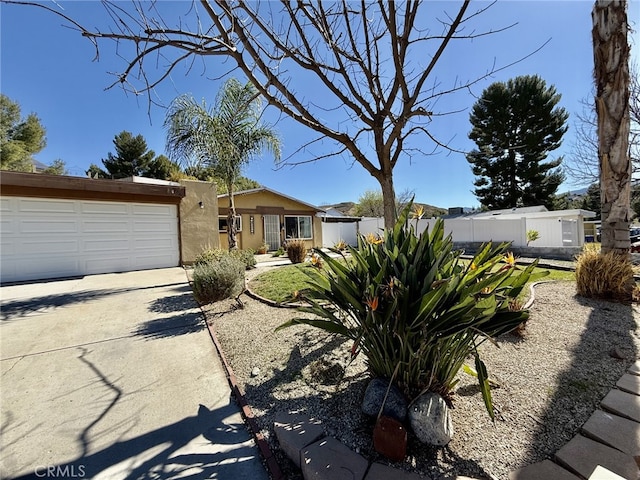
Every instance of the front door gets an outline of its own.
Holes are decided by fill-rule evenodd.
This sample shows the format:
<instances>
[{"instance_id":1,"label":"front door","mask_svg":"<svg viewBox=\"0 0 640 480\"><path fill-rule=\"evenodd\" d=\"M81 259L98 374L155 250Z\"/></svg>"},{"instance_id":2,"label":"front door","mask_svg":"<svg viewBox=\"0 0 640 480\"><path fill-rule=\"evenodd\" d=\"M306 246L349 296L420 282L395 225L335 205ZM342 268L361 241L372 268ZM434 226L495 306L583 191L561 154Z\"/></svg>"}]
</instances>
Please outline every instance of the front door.
<instances>
[{"instance_id":1,"label":"front door","mask_svg":"<svg viewBox=\"0 0 640 480\"><path fill-rule=\"evenodd\" d=\"M269 250L277 250L281 247L280 240L280 219L279 215L263 215L264 227L264 231L265 241L269 246Z\"/></svg>"}]
</instances>

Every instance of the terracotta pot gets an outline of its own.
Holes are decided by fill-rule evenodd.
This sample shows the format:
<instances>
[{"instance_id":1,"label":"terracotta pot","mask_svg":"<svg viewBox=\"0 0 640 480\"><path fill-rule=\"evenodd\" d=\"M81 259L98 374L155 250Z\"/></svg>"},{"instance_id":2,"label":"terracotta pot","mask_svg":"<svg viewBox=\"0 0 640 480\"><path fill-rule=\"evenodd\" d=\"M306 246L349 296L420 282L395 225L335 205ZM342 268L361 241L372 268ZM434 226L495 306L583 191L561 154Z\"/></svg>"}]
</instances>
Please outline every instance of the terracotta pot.
<instances>
[{"instance_id":1,"label":"terracotta pot","mask_svg":"<svg viewBox=\"0 0 640 480\"><path fill-rule=\"evenodd\" d=\"M402 461L406 457L407 439L407 432L403 425L398 421L390 417L382 416L377 420L374 428L373 437L374 447L376 451L390 460L396 462Z\"/></svg>"}]
</instances>

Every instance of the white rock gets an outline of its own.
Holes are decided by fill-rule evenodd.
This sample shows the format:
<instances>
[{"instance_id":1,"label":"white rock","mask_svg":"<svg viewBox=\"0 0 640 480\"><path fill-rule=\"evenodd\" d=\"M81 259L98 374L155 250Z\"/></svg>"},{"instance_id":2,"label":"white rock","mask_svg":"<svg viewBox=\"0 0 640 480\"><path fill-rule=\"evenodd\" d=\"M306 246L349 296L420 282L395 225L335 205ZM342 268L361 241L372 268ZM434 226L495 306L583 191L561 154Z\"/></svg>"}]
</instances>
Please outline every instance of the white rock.
<instances>
[{"instance_id":1,"label":"white rock","mask_svg":"<svg viewBox=\"0 0 640 480\"><path fill-rule=\"evenodd\" d=\"M409 418L412 429L421 442L437 446L443 446L448 444L451 440L454 433L451 417L449 409L444 400L440 395L432 392L428 392L421 395L409 408Z\"/></svg>"},{"instance_id":2,"label":"white rock","mask_svg":"<svg viewBox=\"0 0 640 480\"><path fill-rule=\"evenodd\" d=\"M251 371L251 376L254 377L258 376L260 373L260 369L258 367L254 367Z\"/></svg>"}]
</instances>

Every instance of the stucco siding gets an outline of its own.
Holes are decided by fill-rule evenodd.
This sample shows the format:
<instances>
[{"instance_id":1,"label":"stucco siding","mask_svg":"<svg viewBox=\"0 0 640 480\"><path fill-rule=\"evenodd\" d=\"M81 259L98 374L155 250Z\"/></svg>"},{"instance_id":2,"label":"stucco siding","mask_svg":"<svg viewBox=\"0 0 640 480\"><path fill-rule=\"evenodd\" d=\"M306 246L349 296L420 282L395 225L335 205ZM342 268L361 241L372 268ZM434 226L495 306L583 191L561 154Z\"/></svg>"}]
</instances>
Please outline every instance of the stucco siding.
<instances>
[{"instance_id":1,"label":"stucco siding","mask_svg":"<svg viewBox=\"0 0 640 480\"><path fill-rule=\"evenodd\" d=\"M181 255L183 264L192 264L195 260L196 256L207 248L220 248L220 239L218 233L218 202L215 184L211 182L205 182L190 180L180 180L181 185L185 187L186 194L180 204Z\"/></svg>"},{"instance_id":2,"label":"stucco siding","mask_svg":"<svg viewBox=\"0 0 640 480\"><path fill-rule=\"evenodd\" d=\"M234 196L236 212L242 219L242 230L237 237L239 248L257 250L265 241L265 216L278 216L279 232L279 245L269 245L269 250L274 251L286 240L283 229L286 216L309 216L312 220L312 239L306 239L305 242L308 248L322 245L322 229L321 220L315 216L319 210L306 204L270 191L257 191L244 194L240 193ZM228 212L228 197L220 197L219 202L219 216L226 216ZM226 232L220 232L220 248L228 248L228 237Z\"/></svg>"}]
</instances>

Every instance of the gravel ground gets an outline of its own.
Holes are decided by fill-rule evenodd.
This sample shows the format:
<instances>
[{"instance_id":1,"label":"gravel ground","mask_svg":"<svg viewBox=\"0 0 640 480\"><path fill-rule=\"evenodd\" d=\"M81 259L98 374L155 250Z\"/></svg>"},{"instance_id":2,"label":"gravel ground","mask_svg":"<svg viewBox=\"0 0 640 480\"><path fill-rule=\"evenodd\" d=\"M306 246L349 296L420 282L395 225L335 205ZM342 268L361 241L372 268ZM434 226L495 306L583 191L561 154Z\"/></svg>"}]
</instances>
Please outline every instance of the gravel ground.
<instances>
[{"instance_id":1,"label":"gravel ground","mask_svg":"<svg viewBox=\"0 0 640 480\"><path fill-rule=\"evenodd\" d=\"M549 458L574 436L609 390L640 353L640 307L584 299L575 295L575 284L570 282L538 284L524 339L509 335L500 339L497 347L489 343L482 345L482 354L491 378L500 384L491 391L498 414L495 423L490 421L474 378L462 374L454 399L453 419L455 436L446 448L426 447L410 434L407 458L394 467L420 473L434 480L451 475L464 475L479 478L506 479L509 471ZM214 326L225 353L241 385L263 431L289 479L302 479L298 470L280 451L273 430L273 418L278 411L303 412L322 421L326 432L371 460L384 461L373 449L371 437L374 423L360 412L360 402L368 380L364 357L347 364L351 343L306 326L298 326L275 332L275 327L299 315L295 310L270 307L243 294L244 309L237 309L234 301L222 302L204 307L207 318ZM336 363L345 367L344 378L336 384L334 372Z\"/></svg>"}]
</instances>

